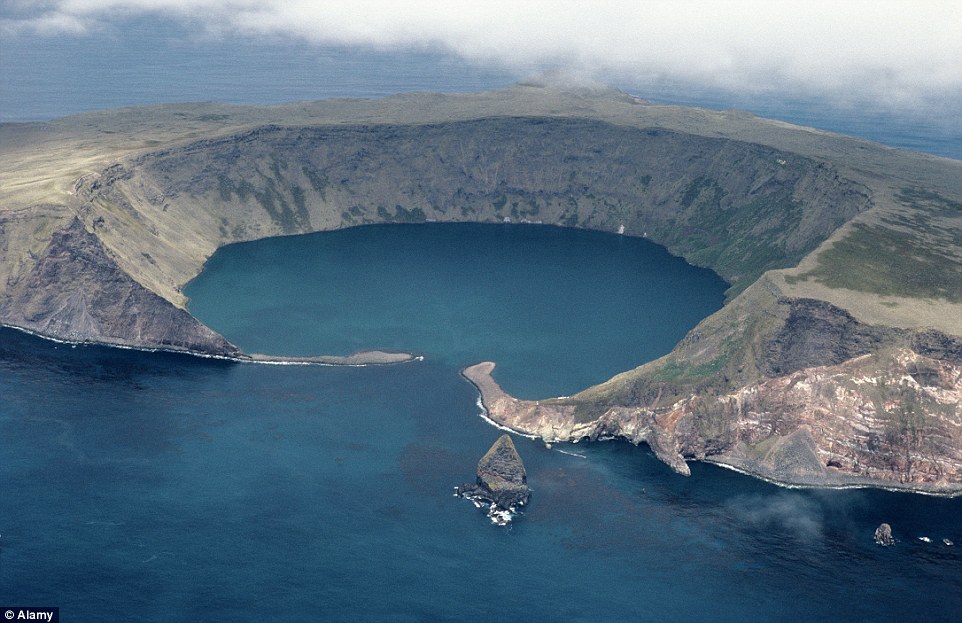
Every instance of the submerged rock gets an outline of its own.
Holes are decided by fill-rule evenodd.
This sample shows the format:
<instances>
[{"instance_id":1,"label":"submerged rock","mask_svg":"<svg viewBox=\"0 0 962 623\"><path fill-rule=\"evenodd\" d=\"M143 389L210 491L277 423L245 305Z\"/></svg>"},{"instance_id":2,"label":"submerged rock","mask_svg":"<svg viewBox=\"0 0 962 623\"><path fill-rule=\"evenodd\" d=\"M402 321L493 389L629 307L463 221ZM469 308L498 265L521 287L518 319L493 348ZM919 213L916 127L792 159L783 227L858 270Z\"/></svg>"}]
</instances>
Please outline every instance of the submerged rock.
<instances>
[{"instance_id":1,"label":"submerged rock","mask_svg":"<svg viewBox=\"0 0 962 623\"><path fill-rule=\"evenodd\" d=\"M505 434L498 439L478 463L476 484L463 485L456 490L457 494L472 500L478 507L487 506L489 516L493 522L503 525L510 522L519 507L527 504L530 497L530 490L527 485L526 473L524 465L510 436Z\"/></svg>"},{"instance_id":2,"label":"submerged rock","mask_svg":"<svg viewBox=\"0 0 962 623\"><path fill-rule=\"evenodd\" d=\"M874 538L876 543L883 546L888 546L893 545L895 541L892 535L892 527L887 523L883 523L876 529Z\"/></svg>"}]
</instances>

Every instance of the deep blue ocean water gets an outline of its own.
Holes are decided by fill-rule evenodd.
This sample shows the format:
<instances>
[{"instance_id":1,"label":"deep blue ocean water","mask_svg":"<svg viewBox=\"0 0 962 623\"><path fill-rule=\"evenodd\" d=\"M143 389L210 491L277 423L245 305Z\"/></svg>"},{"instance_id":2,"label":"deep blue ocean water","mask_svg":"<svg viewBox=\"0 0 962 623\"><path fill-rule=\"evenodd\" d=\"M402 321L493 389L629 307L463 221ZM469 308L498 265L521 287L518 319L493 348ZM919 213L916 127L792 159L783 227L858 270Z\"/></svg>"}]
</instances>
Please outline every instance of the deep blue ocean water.
<instances>
[{"instance_id":1,"label":"deep blue ocean water","mask_svg":"<svg viewBox=\"0 0 962 623\"><path fill-rule=\"evenodd\" d=\"M654 358L720 302L725 284L649 243L608 234L531 226L428 225L372 227L238 245L221 250L190 289L193 309L240 344L272 352L385 346L395 329L384 330L375 316L398 310L397 344L425 354L424 362L365 368L243 365L177 355L55 344L10 330L0 332L0 603L57 605L68 621L434 621L438 620L719 621L957 620L962 607L962 546L942 546L942 537L962 543L962 501L872 490L788 490L709 465L693 464L691 478L678 477L643 447L617 442L554 445L516 437L534 492L530 508L509 529L495 526L467 501L452 496L453 486L472 479L477 460L500 433L479 417L476 391L457 371L480 356L501 361L499 380L522 395L576 387L587 377L609 374L605 355L618 363L630 348ZM900 542L888 550L873 544L874 528L890 521ZM350 340L325 330L327 322L358 332ZM564 362L581 354L585 369L572 371ZM650 305L678 312L668 322ZM526 334L535 337L521 349L513 342ZM384 279L371 278L380 263Z\"/></svg>"},{"instance_id":2,"label":"deep blue ocean water","mask_svg":"<svg viewBox=\"0 0 962 623\"><path fill-rule=\"evenodd\" d=\"M530 397L568 393L669 350L686 329L721 303L721 282L643 243L607 235L542 228L460 228L485 243L452 245L453 229L381 227L228 247L191 288L192 308L246 348L275 353L344 353L364 347L392 347L424 353L423 362L388 367L354 368L238 365L178 355L59 345L0 328L0 604L57 605L66 621L433 621L437 620L616 621L957 621L962 603L962 501L874 490L788 490L709 465L692 464L692 478L677 477L644 448L616 442L554 447L516 437L534 492L532 505L510 529L495 527L469 503L451 496L452 486L471 479L478 459L500 433L480 419L475 389L457 375L461 365L485 358L501 362L495 375L509 390ZM410 90L464 91L505 86L524 74L478 67L431 50L387 51L300 47L273 40L240 47L131 19L124 29L88 38L0 37L0 121L47 119L86 110L171 101L283 102L337 96L375 97ZM617 87L654 100L724 108L735 106L760 114L950 157L962 158L962 115L847 106L793 98L738 97L616 81ZM882 520L892 523L899 544L886 550L872 543L873 530ZM499 255L471 261L467 253L495 249ZM410 237L420 244L398 255Z\"/></svg>"}]
</instances>

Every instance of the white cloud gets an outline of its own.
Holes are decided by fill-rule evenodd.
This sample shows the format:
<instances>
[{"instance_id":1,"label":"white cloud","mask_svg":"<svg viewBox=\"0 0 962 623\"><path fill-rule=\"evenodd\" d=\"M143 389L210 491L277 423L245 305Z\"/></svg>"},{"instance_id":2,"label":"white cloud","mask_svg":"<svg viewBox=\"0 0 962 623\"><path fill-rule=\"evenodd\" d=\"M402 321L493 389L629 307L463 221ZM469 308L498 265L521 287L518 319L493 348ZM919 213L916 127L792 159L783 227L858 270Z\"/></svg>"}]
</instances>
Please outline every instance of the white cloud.
<instances>
[{"instance_id":1,"label":"white cloud","mask_svg":"<svg viewBox=\"0 0 962 623\"><path fill-rule=\"evenodd\" d=\"M89 30L89 22L76 16L62 13L52 12L28 18L15 20L0 20L0 34L11 36L23 31L46 35L73 34L86 34Z\"/></svg>"},{"instance_id":2,"label":"white cloud","mask_svg":"<svg viewBox=\"0 0 962 623\"><path fill-rule=\"evenodd\" d=\"M182 21L201 32L214 32L233 37L282 36L317 44L438 47L477 62L492 63L522 70L550 66L581 72L651 79L657 77L728 89L772 91L783 89L893 99L950 95L962 92L962 3L953 0L737 1L698 2L683 0L573 2L569 0L464 0L398 2L366 0L54 0L32 3L13 0L1 22L6 34L25 31L43 34L91 32L120 17L146 13Z\"/></svg>"}]
</instances>

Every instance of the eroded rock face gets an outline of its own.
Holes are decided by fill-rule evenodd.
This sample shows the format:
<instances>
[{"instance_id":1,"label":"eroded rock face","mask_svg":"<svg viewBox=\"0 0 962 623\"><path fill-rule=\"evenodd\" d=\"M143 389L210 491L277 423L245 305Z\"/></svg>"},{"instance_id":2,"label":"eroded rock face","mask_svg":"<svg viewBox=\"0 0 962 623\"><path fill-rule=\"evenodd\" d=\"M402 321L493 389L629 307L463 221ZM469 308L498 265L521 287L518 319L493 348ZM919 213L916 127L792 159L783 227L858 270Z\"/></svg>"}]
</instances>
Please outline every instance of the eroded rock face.
<instances>
[{"instance_id":1,"label":"eroded rock face","mask_svg":"<svg viewBox=\"0 0 962 623\"><path fill-rule=\"evenodd\" d=\"M859 323L848 313L826 302L810 299L781 299L779 304L789 309L788 318L771 340L760 362L761 369L767 376L776 377L814 366L835 365L877 349L893 329L884 330Z\"/></svg>"},{"instance_id":2,"label":"eroded rock face","mask_svg":"<svg viewBox=\"0 0 962 623\"><path fill-rule=\"evenodd\" d=\"M812 478L863 477L884 483L915 486L929 490L959 490L962 486L962 368L951 363L923 356L905 348L889 354L864 355L838 365L815 367L756 383L721 399L733 417L732 461L753 470L753 464L776 459L776 446L764 452L760 450L768 440L778 440L797 432L811 439Z\"/></svg>"},{"instance_id":3,"label":"eroded rock face","mask_svg":"<svg viewBox=\"0 0 962 623\"><path fill-rule=\"evenodd\" d=\"M527 483L525 467L510 436L506 434L498 439L479 462L477 472L477 484L492 494L493 501L502 509L506 509L527 503L530 493Z\"/></svg>"},{"instance_id":4,"label":"eroded rock face","mask_svg":"<svg viewBox=\"0 0 962 623\"><path fill-rule=\"evenodd\" d=\"M463 374L481 390L483 403L491 420L520 432L539 435L549 442L620 437L635 443L647 442L658 457L680 473L689 474L685 459L696 459L725 464L781 483L809 485L877 485L945 493L962 492L962 366L924 356L904 347L893 351L863 355L833 366L815 366L753 383L715 396L691 395L662 408L610 406L600 417L585 417L578 404L566 404L562 401L524 401L506 395L489 376L494 364L482 364L466 369Z\"/></svg>"},{"instance_id":5,"label":"eroded rock face","mask_svg":"<svg viewBox=\"0 0 962 623\"><path fill-rule=\"evenodd\" d=\"M22 282L13 284L7 298L0 302L0 321L55 338L79 342L94 342L135 347L194 352L210 355L233 357L239 353L237 348L189 314L141 285L120 268L93 233L88 232L78 219L68 226L54 233L49 245L37 259L33 269Z\"/></svg>"},{"instance_id":6,"label":"eroded rock face","mask_svg":"<svg viewBox=\"0 0 962 623\"><path fill-rule=\"evenodd\" d=\"M490 518L497 523L507 523L518 508L527 504L530 496L524 465L510 436L505 434L498 439L478 463L476 484L459 487L458 494L475 501L476 505L488 505Z\"/></svg>"},{"instance_id":7,"label":"eroded rock face","mask_svg":"<svg viewBox=\"0 0 962 623\"><path fill-rule=\"evenodd\" d=\"M876 543L883 546L889 546L894 545L895 541L892 535L892 527L887 523L882 523L876 530L874 537Z\"/></svg>"},{"instance_id":8,"label":"eroded rock face","mask_svg":"<svg viewBox=\"0 0 962 623\"><path fill-rule=\"evenodd\" d=\"M494 363L482 363L465 369L462 374L479 388L488 417L502 426L552 442L622 438L634 444L646 442L657 456L679 474L690 475L687 459L719 463L784 484L824 486L883 486L954 495L962 492L962 339L939 332L867 325L826 302L785 297L765 278L697 326L670 354L571 397L530 401L517 399L503 392L491 376Z\"/></svg>"}]
</instances>

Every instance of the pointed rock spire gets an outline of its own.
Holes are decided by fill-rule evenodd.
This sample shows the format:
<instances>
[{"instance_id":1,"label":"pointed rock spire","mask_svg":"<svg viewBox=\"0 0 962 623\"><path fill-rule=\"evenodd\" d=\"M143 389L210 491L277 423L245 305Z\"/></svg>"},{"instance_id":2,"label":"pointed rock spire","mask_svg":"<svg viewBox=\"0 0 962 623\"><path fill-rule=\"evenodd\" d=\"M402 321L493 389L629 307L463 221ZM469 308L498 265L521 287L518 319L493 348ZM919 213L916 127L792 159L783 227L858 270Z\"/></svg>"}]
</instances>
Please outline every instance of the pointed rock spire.
<instances>
[{"instance_id":1,"label":"pointed rock spire","mask_svg":"<svg viewBox=\"0 0 962 623\"><path fill-rule=\"evenodd\" d=\"M459 487L457 491L458 495L472 499L478 506L489 505L489 515L495 523L504 524L508 522L519 506L525 505L530 497L530 490L527 485L526 471L523 463L510 436L505 434L496 441L478 463L476 484Z\"/></svg>"}]
</instances>

